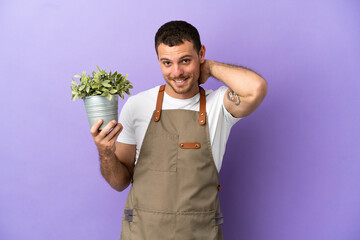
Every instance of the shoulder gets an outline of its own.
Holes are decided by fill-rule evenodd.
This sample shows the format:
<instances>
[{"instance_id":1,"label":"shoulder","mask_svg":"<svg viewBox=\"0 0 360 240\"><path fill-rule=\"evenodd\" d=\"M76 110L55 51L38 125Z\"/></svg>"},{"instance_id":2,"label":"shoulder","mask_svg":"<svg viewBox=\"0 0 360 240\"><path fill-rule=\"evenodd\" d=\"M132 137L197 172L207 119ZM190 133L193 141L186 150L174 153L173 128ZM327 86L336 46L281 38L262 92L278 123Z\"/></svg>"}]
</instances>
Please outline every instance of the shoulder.
<instances>
[{"instance_id":1,"label":"shoulder","mask_svg":"<svg viewBox=\"0 0 360 240\"><path fill-rule=\"evenodd\" d=\"M156 86L156 87L143 91L129 97L125 104L126 105L132 105L130 106L141 104L145 104L150 103L155 100L160 86Z\"/></svg>"},{"instance_id":2,"label":"shoulder","mask_svg":"<svg viewBox=\"0 0 360 240\"><path fill-rule=\"evenodd\" d=\"M216 99L223 98L225 94L228 89L228 87L224 86L222 86L215 90L209 89L205 90L206 92L206 96L207 100L211 101ZM215 101L218 102L220 104L222 104L222 101Z\"/></svg>"},{"instance_id":3,"label":"shoulder","mask_svg":"<svg viewBox=\"0 0 360 240\"><path fill-rule=\"evenodd\" d=\"M140 92L130 97L129 98L128 100L134 101L141 100L145 98L152 97L156 96L158 92L160 86L156 86L156 87Z\"/></svg>"},{"instance_id":4,"label":"shoulder","mask_svg":"<svg viewBox=\"0 0 360 240\"><path fill-rule=\"evenodd\" d=\"M140 92L134 95L130 96L124 104L121 110L121 115L125 115L128 117L133 117L135 116L137 112L146 110L147 108L152 109L156 104L156 98L159 87L160 86L156 86L156 87Z\"/></svg>"},{"instance_id":5,"label":"shoulder","mask_svg":"<svg viewBox=\"0 0 360 240\"><path fill-rule=\"evenodd\" d=\"M205 89L206 95L207 111L212 112L216 112L215 116L216 115L221 114L222 110L224 93L225 94L227 90L227 87L223 86L222 86L215 90L210 89L206 90Z\"/></svg>"}]
</instances>

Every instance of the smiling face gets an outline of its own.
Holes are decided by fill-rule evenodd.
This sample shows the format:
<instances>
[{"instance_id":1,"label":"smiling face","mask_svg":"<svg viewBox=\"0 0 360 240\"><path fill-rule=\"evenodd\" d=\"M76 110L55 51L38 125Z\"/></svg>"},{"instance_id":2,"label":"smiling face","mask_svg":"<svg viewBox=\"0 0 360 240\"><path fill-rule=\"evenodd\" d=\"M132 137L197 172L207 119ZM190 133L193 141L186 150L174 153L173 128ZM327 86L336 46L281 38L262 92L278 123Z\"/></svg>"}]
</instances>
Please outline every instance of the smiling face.
<instances>
[{"instance_id":1,"label":"smiling face","mask_svg":"<svg viewBox=\"0 0 360 240\"><path fill-rule=\"evenodd\" d=\"M200 64L204 62L205 50L204 46L201 47L199 54L195 50L192 42L185 40L182 44L171 47L162 43L158 47L158 56L159 62L163 76L166 82L166 86L165 91L171 97L184 99L193 97L195 95L199 92L199 86L198 81L200 74Z\"/></svg>"}]
</instances>

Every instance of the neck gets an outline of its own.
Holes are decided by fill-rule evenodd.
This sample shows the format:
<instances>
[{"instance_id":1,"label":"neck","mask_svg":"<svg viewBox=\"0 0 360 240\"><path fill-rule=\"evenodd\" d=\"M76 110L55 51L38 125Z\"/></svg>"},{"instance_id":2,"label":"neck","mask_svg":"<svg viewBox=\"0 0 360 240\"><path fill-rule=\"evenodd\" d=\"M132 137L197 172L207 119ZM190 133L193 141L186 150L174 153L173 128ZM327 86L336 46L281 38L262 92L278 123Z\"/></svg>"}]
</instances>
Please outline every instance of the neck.
<instances>
[{"instance_id":1,"label":"neck","mask_svg":"<svg viewBox=\"0 0 360 240\"><path fill-rule=\"evenodd\" d=\"M167 84L166 83L165 89L165 93L171 97L173 98L182 99L187 99L191 98L197 94L198 92L199 94L199 85L196 85L191 89L187 92L185 93L179 93L175 92L173 88Z\"/></svg>"}]
</instances>

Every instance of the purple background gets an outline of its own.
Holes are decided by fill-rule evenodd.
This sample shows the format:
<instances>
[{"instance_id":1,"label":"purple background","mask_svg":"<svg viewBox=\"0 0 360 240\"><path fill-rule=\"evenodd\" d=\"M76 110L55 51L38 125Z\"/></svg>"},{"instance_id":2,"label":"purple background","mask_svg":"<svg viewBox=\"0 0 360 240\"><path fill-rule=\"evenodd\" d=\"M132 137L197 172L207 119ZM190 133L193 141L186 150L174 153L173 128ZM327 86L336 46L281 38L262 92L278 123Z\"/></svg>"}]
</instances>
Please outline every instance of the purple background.
<instances>
[{"instance_id":1,"label":"purple background","mask_svg":"<svg viewBox=\"0 0 360 240\"><path fill-rule=\"evenodd\" d=\"M360 30L360 2L343 0L331 1L286 0L268 1L131 1L105 0L101 1L69 0L57 1L35 0L31 1L1 0L0 7L1 126L0 177L0 239L8 240L19 239L35 240L60 239L119 239L122 212L128 191L119 193L111 189L100 175L97 151L90 134L83 101L71 102L70 78L84 70L91 72L98 64L101 68L115 69L128 74L135 87L132 94L163 83L161 72L155 55L153 39L157 28L169 20L180 19L188 21L198 28L209 59L246 66L258 72L267 80L269 88L267 97L257 111L234 126L229 139L221 173L222 191L220 195L222 209L225 215L224 239L267 240L356 240L360 239L360 150L359 146ZM215 88L222 84L211 78L204 87Z\"/></svg>"}]
</instances>

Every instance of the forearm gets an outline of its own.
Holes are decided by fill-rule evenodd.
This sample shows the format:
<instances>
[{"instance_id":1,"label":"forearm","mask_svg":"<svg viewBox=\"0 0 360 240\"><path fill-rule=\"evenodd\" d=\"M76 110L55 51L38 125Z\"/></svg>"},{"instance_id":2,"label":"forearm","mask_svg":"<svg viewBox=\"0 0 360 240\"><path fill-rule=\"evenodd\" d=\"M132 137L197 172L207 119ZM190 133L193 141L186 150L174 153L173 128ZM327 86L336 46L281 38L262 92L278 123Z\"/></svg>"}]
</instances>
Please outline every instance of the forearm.
<instances>
[{"instance_id":1,"label":"forearm","mask_svg":"<svg viewBox=\"0 0 360 240\"><path fill-rule=\"evenodd\" d=\"M259 75L253 71L249 69L243 67L221 63L215 61L209 60L209 75L221 81L234 91L238 96L243 97L248 97L255 96L258 92L262 91L262 88L266 87L266 83L264 79Z\"/></svg>"},{"instance_id":2,"label":"forearm","mask_svg":"<svg viewBox=\"0 0 360 240\"><path fill-rule=\"evenodd\" d=\"M110 185L113 188L118 191L123 191L130 183L130 173L128 169L125 164L122 163L116 156L114 152L100 152L99 150L100 162L100 166L101 174Z\"/></svg>"}]
</instances>

